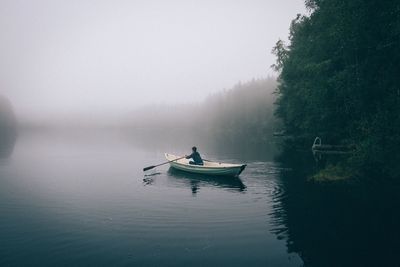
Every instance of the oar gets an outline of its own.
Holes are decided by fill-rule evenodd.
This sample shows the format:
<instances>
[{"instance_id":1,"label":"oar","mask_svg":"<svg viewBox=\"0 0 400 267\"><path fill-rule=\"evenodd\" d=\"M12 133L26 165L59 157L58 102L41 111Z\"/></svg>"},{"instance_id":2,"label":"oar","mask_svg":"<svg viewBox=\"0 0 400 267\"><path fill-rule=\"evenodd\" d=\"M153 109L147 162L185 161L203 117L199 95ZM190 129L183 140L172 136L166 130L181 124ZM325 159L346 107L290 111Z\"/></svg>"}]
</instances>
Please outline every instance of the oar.
<instances>
[{"instance_id":1,"label":"oar","mask_svg":"<svg viewBox=\"0 0 400 267\"><path fill-rule=\"evenodd\" d=\"M169 163L172 162L185 158L187 156L183 156L183 157L178 158L171 161L168 161L157 165L149 166L144 168L143 171L147 171L159 166L161 166Z\"/></svg>"}]
</instances>

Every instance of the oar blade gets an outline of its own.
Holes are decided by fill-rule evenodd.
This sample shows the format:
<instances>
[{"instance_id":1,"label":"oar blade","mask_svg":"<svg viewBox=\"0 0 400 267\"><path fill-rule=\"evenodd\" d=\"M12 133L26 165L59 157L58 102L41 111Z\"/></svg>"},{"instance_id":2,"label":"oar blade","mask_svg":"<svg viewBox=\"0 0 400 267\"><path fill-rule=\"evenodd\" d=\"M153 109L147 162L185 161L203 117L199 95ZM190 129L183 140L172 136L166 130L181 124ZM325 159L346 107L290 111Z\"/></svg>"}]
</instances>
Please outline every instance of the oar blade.
<instances>
[{"instance_id":1,"label":"oar blade","mask_svg":"<svg viewBox=\"0 0 400 267\"><path fill-rule=\"evenodd\" d=\"M144 172L152 169L156 167L157 166L150 166L143 169Z\"/></svg>"}]
</instances>

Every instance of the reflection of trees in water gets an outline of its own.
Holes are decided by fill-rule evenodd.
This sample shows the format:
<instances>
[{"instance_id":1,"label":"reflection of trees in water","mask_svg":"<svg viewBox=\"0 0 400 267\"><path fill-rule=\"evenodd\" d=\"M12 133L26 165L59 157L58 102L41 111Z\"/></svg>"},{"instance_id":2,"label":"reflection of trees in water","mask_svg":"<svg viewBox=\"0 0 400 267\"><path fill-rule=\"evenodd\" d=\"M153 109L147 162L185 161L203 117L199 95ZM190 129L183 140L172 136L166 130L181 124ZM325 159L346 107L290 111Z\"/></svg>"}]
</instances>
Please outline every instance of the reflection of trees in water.
<instances>
[{"instance_id":1,"label":"reflection of trees in water","mask_svg":"<svg viewBox=\"0 0 400 267\"><path fill-rule=\"evenodd\" d=\"M16 139L16 121L11 105L7 99L1 96L0 97L0 158L8 157L12 153Z\"/></svg>"},{"instance_id":2,"label":"reflection of trees in water","mask_svg":"<svg viewBox=\"0 0 400 267\"><path fill-rule=\"evenodd\" d=\"M234 192L245 192L246 187L243 183L240 178L235 177L213 176L202 175L198 174L194 174L188 173L171 168L168 170L169 178L174 181L184 185L191 189L193 195L196 195L201 189L201 187L215 187L223 189Z\"/></svg>"},{"instance_id":3,"label":"reflection of trees in water","mask_svg":"<svg viewBox=\"0 0 400 267\"><path fill-rule=\"evenodd\" d=\"M306 266L394 266L398 261L400 230L400 204L398 193L400 186L364 183L351 184L347 182L332 184L317 184L307 183L305 177L313 163L312 156L307 164L308 154L286 151L287 161L281 163L291 167L292 171L285 171L281 173L280 182L281 188L274 193L273 199L274 203L272 212L274 232L279 239L286 239L288 251L298 253L302 258Z\"/></svg>"}]
</instances>

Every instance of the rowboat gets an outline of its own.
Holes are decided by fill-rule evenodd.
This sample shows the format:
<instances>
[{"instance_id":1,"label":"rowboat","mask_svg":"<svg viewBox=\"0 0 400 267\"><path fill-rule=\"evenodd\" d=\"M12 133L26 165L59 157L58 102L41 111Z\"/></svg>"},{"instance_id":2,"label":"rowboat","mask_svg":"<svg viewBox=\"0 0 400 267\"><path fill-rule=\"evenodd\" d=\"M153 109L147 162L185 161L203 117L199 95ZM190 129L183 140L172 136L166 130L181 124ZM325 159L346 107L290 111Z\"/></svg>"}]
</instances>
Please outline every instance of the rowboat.
<instances>
[{"instance_id":1,"label":"rowboat","mask_svg":"<svg viewBox=\"0 0 400 267\"><path fill-rule=\"evenodd\" d=\"M189 164L189 160L185 158L181 158L178 156L166 153L165 152L165 156L169 163L172 168L192 173L202 174L209 175L228 176L232 176L237 177L242 173L246 166L245 164L237 164L223 163L204 160L204 165L193 165Z\"/></svg>"},{"instance_id":2,"label":"rowboat","mask_svg":"<svg viewBox=\"0 0 400 267\"><path fill-rule=\"evenodd\" d=\"M185 185L193 190L192 191L196 191L201 187L210 187L224 189L231 192L241 192L245 191L246 187L242 181L240 177L226 176L216 176L199 174L195 173L191 173L175 169L170 167L167 173L170 180L181 185Z\"/></svg>"}]
</instances>

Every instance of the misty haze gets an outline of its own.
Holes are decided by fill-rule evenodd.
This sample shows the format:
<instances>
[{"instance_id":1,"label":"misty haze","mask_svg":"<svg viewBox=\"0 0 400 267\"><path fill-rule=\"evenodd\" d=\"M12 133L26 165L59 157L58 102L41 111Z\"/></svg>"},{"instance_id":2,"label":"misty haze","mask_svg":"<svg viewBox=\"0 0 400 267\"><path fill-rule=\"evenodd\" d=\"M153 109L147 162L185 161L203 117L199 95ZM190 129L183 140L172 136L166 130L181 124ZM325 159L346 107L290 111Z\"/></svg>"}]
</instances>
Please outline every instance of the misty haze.
<instances>
[{"instance_id":1,"label":"misty haze","mask_svg":"<svg viewBox=\"0 0 400 267\"><path fill-rule=\"evenodd\" d=\"M400 152L400 85L397 73L400 60L400 4L396 1L357 0L343 1L292 0L274 1L249 0L185 1L71 0L0 0L0 266L398 266L400 228L399 168Z\"/></svg>"}]
</instances>

